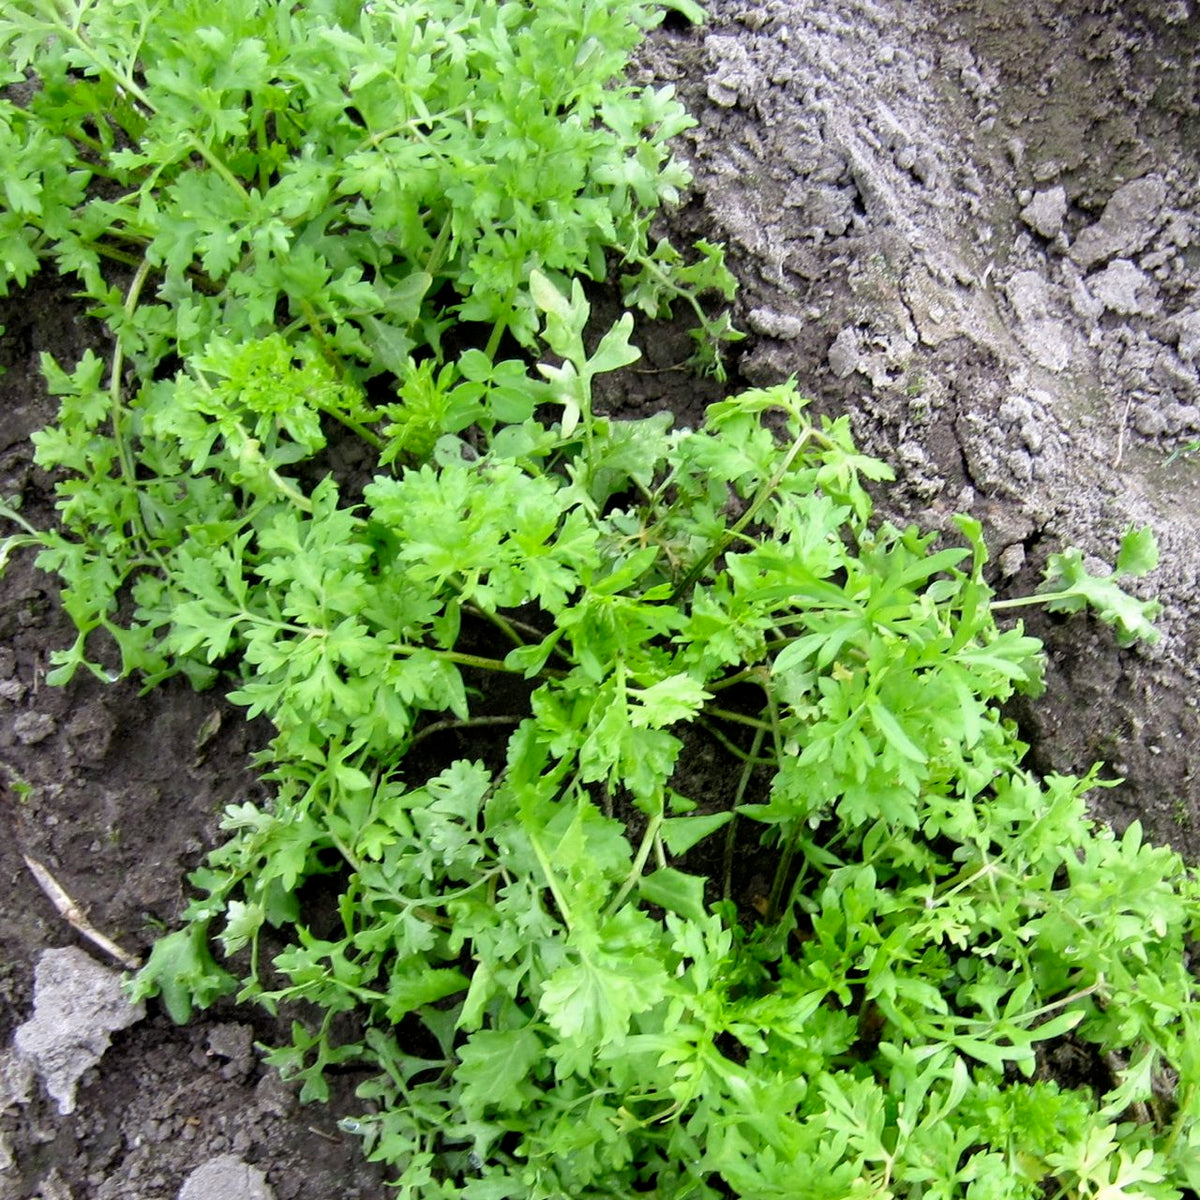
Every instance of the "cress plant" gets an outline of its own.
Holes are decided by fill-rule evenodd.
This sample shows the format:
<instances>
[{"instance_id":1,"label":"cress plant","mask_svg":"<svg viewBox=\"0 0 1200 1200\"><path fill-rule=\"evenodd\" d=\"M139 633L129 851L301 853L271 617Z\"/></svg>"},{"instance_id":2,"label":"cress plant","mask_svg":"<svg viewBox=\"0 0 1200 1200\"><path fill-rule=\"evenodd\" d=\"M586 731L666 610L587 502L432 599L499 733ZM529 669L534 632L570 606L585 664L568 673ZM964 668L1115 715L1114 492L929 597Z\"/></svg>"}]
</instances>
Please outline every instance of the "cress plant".
<instances>
[{"instance_id":1,"label":"cress plant","mask_svg":"<svg viewBox=\"0 0 1200 1200\"><path fill-rule=\"evenodd\" d=\"M632 315L595 330L579 280L625 262L630 301L655 314L669 298L695 306L712 364L729 322L707 316L696 294L732 286L713 245L691 265L648 233L652 212L687 180L665 144L687 121L671 96L619 82L631 49L660 14L648 3L214 3L151 9L138 1L63 5L21 0L0 16L12 82L36 72L32 93L0 106L5 161L0 256L15 287L47 259L78 280L113 339L112 358L43 366L61 413L35 440L38 463L57 472L58 528L24 527L0 544L0 562L26 545L59 577L79 638L55 657L55 682L85 670L228 686L231 700L275 729L259 760L273 798L226 809L227 839L191 878L198 896L132 984L180 1020L223 995L306 1016L267 1058L317 1100L340 1063L368 1070L353 1130L411 1200L594 1197L1168 1198L1200 1186L1198 990L1187 957L1200 914L1196 876L1170 851L1091 823L1084 798L1099 777L1034 776L1003 702L1040 689L1041 645L1004 614L1029 602L1105 619L1122 645L1152 636L1157 605L1122 590L1157 561L1148 530L1125 535L1111 576L1091 576L1077 550L1051 556L1038 596L995 599L980 524L960 516L955 539L879 522L870 492L892 473L855 449L846 418L816 420L791 382L712 404L701 429L673 429L669 413L623 422L594 411L593 380L635 362ZM1089 1068L1086 1087L1057 1077L1049 1050L1069 1042ZM367 456L369 481L330 471L330 442ZM475 736L477 751L458 758L444 748Z\"/></svg>"}]
</instances>

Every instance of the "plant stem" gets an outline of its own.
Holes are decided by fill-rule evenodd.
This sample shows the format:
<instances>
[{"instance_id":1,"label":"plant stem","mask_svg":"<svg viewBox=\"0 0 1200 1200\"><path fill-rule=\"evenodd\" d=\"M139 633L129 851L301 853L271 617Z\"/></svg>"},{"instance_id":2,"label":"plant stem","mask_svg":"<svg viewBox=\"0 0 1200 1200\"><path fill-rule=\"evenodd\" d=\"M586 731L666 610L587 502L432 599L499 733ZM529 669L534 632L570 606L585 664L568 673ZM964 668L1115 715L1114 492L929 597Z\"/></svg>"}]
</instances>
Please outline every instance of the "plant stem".
<instances>
[{"instance_id":1,"label":"plant stem","mask_svg":"<svg viewBox=\"0 0 1200 1200\"><path fill-rule=\"evenodd\" d=\"M382 450L385 445L384 439L355 420L331 405L318 401L315 405L318 409L333 418L370 445L376 450Z\"/></svg>"},{"instance_id":2,"label":"plant stem","mask_svg":"<svg viewBox=\"0 0 1200 1200\"><path fill-rule=\"evenodd\" d=\"M0 501L0 516L21 526L34 540L34 544L40 544L43 535L12 507ZM22 544L31 544L23 541Z\"/></svg>"},{"instance_id":3,"label":"plant stem","mask_svg":"<svg viewBox=\"0 0 1200 1200\"><path fill-rule=\"evenodd\" d=\"M701 719L700 722L707 732L717 740L725 749L742 762L754 767L762 767L767 768L776 765L775 760L756 757L741 749L712 724ZM766 731L755 731L760 734Z\"/></svg>"},{"instance_id":4,"label":"plant stem","mask_svg":"<svg viewBox=\"0 0 1200 1200\"><path fill-rule=\"evenodd\" d=\"M1182 1098L1178 1101L1175 1118L1162 1147L1162 1152L1164 1159L1169 1157L1189 1115L1195 1098L1197 1084L1189 1083L1186 1087Z\"/></svg>"},{"instance_id":5,"label":"plant stem","mask_svg":"<svg viewBox=\"0 0 1200 1200\"><path fill-rule=\"evenodd\" d=\"M139 535L147 552L152 552L152 544L142 516L140 494L135 469L125 434L124 423L125 411L121 393L122 374L124 365L124 348L122 331L117 331L110 369L109 392L112 432L117 451L123 481L130 494L135 498L134 511L135 534ZM123 314L126 322L131 322L143 288L151 268L149 261L142 261L138 267L123 304Z\"/></svg>"},{"instance_id":6,"label":"plant stem","mask_svg":"<svg viewBox=\"0 0 1200 1200\"><path fill-rule=\"evenodd\" d=\"M412 655L424 652L457 665L466 666L512 674L523 675L525 670L518 668L509 668L503 661L449 650L441 650L424 646L411 646L394 643L388 648L399 654ZM542 674L560 674L543 669Z\"/></svg>"},{"instance_id":7,"label":"plant stem","mask_svg":"<svg viewBox=\"0 0 1200 1200\"><path fill-rule=\"evenodd\" d=\"M773 729L770 723L722 708L709 705L702 710L709 715L770 733Z\"/></svg>"},{"instance_id":8,"label":"plant stem","mask_svg":"<svg viewBox=\"0 0 1200 1200\"><path fill-rule=\"evenodd\" d=\"M723 898L728 901L731 897L733 856L735 848L738 817L737 809L743 802L766 731L761 729L756 731L751 746L750 754L746 758L735 793L732 807L734 816L728 827L725 841L723 861Z\"/></svg>"},{"instance_id":9,"label":"plant stem","mask_svg":"<svg viewBox=\"0 0 1200 1200\"><path fill-rule=\"evenodd\" d=\"M438 659L459 665L511 674L522 675L526 672L521 668L510 668L503 661L465 653L420 645L411 645L403 643L390 643L387 649L398 655L413 656L424 652ZM257 625L297 634L309 638L324 638L329 636L329 631L323 628L276 621L244 609L234 610L231 605L230 615ZM566 673L543 667L539 675L560 678Z\"/></svg>"},{"instance_id":10,"label":"plant stem","mask_svg":"<svg viewBox=\"0 0 1200 1200\"><path fill-rule=\"evenodd\" d=\"M568 929L574 929L574 922L571 909L567 902L559 880L537 834L527 829L528 839L545 877L550 891Z\"/></svg>"},{"instance_id":11,"label":"plant stem","mask_svg":"<svg viewBox=\"0 0 1200 1200\"><path fill-rule=\"evenodd\" d=\"M524 717L513 715L509 716L476 717L463 720L457 719L447 719L431 723L418 731L407 744L409 749L426 738L441 732L472 728L483 728L519 724Z\"/></svg>"},{"instance_id":12,"label":"plant stem","mask_svg":"<svg viewBox=\"0 0 1200 1200\"><path fill-rule=\"evenodd\" d=\"M769 665L759 664L711 683L706 684L706 690L713 693L729 688L743 682L757 681L761 682L768 678L770 673ZM772 645L781 645L785 643L781 642Z\"/></svg>"},{"instance_id":13,"label":"plant stem","mask_svg":"<svg viewBox=\"0 0 1200 1200\"><path fill-rule=\"evenodd\" d=\"M632 868L616 894L606 909L602 919L606 920L614 915L640 879L651 850L658 837L664 817L662 811L651 816L643 835Z\"/></svg>"},{"instance_id":14,"label":"plant stem","mask_svg":"<svg viewBox=\"0 0 1200 1200\"><path fill-rule=\"evenodd\" d=\"M128 71L109 60L98 52L84 36L78 26L68 26L64 23L59 23L58 28L64 36L86 55L101 74L107 73L114 79L119 87L135 99L152 115L156 112L155 107Z\"/></svg>"},{"instance_id":15,"label":"plant stem","mask_svg":"<svg viewBox=\"0 0 1200 1200\"><path fill-rule=\"evenodd\" d=\"M990 609L994 611L1036 605L1041 605L1068 598L1078 598L1077 593L1068 590L1064 591L1039 593L1028 596L1011 598L999 600L992 600L989 605Z\"/></svg>"},{"instance_id":16,"label":"plant stem","mask_svg":"<svg viewBox=\"0 0 1200 1200\"><path fill-rule=\"evenodd\" d=\"M741 518L717 540L694 566L682 582L675 588L670 597L670 603L677 603L693 586L716 558L720 556L754 520L759 511L783 481L796 458L807 445L815 431L809 426L796 438L773 475L759 489L754 499Z\"/></svg>"},{"instance_id":17,"label":"plant stem","mask_svg":"<svg viewBox=\"0 0 1200 1200\"><path fill-rule=\"evenodd\" d=\"M798 821L793 823L787 842L776 869L768 901L765 919L768 924L772 924L778 919L783 890L791 871L791 867L800 838L800 826Z\"/></svg>"},{"instance_id":18,"label":"plant stem","mask_svg":"<svg viewBox=\"0 0 1200 1200\"><path fill-rule=\"evenodd\" d=\"M527 643L516 631L511 623L504 617L498 613L473 604L466 604L465 608L474 615L491 624L508 640L516 647L524 647ZM453 581L461 596L463 585L458 576L454 576Z\"/></svg>"},{"instance_id":19,"label":"plant stem","mask_svg":"<svg viewBox=\"0 0 1200 1200\"><path fill-rule=\"evenodd\" d=\"M503 314L494 324L484 352L490 362L494 362L503 336L509 326L512 307L516 299L517 289L514 285L505 296Z\"/></svg>"},{"instance_id":20,"label":"plant stem","mask_svg":"<svg viewBox=\"0 0 1200 1200\"><path fill-rule=\"evenodd\" d=\"M225 163L208 147L198 138L194 137L189 139L189 143L196 153L200 155L211 169L233 189L244 202L250 202L250 195L246 188Z\"/></svg>"}]
</instances>

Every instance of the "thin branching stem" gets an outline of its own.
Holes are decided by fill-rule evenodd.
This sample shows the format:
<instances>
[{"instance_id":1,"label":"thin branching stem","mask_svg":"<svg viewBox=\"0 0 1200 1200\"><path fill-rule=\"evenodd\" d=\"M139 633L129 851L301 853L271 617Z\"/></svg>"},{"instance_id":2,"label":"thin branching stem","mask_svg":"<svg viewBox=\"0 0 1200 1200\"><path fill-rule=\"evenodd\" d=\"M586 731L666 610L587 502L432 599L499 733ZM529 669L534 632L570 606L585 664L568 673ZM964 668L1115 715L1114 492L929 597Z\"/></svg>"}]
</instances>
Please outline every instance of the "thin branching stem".
<instances>
[{"instance_id":1,"label":"thin branching stem","mask_svg":"<svg viewBox=\"0 0 1200 1200\"><path fill-rule=\"evenodd\" d=\"M749 754L745 756L745 761L739 778L732 805L733 817L727 828L723 858L722 896L726 900L731 899L732 883L732 871L739 817L738 809L744 802L745 795L755 768L762 761L757 758L766 734L766 729L759 729L754 733Z\"/></svg>"}]
</instances>

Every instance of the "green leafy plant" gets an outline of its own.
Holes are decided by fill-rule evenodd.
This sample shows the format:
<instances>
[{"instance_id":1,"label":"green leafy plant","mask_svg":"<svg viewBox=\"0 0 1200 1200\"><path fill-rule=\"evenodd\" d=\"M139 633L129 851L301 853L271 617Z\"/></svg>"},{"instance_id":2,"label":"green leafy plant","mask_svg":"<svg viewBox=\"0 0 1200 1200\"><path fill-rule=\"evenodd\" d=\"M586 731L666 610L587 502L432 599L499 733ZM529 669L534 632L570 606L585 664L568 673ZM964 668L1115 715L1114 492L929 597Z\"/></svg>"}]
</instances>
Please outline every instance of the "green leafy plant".
<instances>
[{"instance_id":1,"label":"green leafy plant","mask_svg":"<svg viewBox=\"0 0 1200 1200\"><path fill-rule=\"evenodd\" d=\"M55 657L55 682L83 669L229 686L231 699L275 729L259 760L273 797L225 810L226 839L191 878L197 896L131 985L181 1020L223 994L306 1017L267 1057L312 1100L327 1096L329 1071L349 1062L368 1072L353 1130L406 1197L1012 1197L1172 1197L1199 1186L1197 985L1185 954L1200 921L1196 874L1132 826L1120 837L1088 820L1085 797L1100 777L1034 776L1003 702L1041 687L1040 643L1003 614L1025 602L1098 615L1124 642L1151 636L1155 607L1120 586L1155 565L1149 531L1126 534L1112 576L1091 575L1075 550L1052 556L1038 597L994 597L979 523L960 516L955 539L878 522L871 494L892 472L855 448L846 419L815 419L792 382L712 404L700 429L673 429L669 413L620 422L595 411L594 380L637 360L632 315L596 330L580 282L591 252L564 264L532 251L553 209L534 211L522 266L496 289L477 287L486 234L433 202L426 249L448 233L385 358L365 313L416 269L398 254L355 278L354 314L323 276L310 318L274 274L283 260L241 241L228 272L152 250L106 315L118 342L113 363L44 364L61 416L36 438L38 461L58 472L60 528L42 532L21 519L3 554L31 545L59 577L79 638ZM65 266L119 244L135 212L160 213L179 178L221 191L224 169L262 195L305 160L302 115L361 145L354 186L441 141L431 99L385 136L361 101L303 74L309 46L334 46L354 97L381 80L441 97L495 96L561 118L565 82L653 18L648 6L543 6L483 4L280 9L248 2L229 14L260 71L202 85L209 55L176 70L192 110L171 106L158 21L135 4L100 6L51 36L59 10L32 3L0 27L20 65L52 48L42 104L131 106L146 128L82 132L139 201L64 192L63 230L25 221L18 240ZM635 197L640 231L654 201L599 169L638 159L647 124L599 120L632 95L619 85L592 97L582 175ZM686 298L710 278L639 242L629 301L652 314L662 295ZM369 261L336 185L297 236L328 264ZM466 190L493 168L476 144L447 138L459 158L441 179ZM503 129L481 98L451 115L454 137ZM1087 1065L1088 1087L1061 1077L1050 1051L1070 1044ZM357 446L371 467L360 476L331 469L330 444ZM445 322L483 320L477 346L451 353ZM528 77L519 56L494 80L487 63L518 44L533 56ZM188 152L164 163L155 122L167 122ZM461 50L442 60L422 37L433 27ZM651 137L645 169L657 179L666 147ZM500 351L505 330L530 352Z\"/></svg>"},{"instance_id":2,"label":"green leafy plant","mask_svg":"<svg viewBox=\"0 0 1200 1200\"><path fill-rule=\"evenodd\" d=\"M216 333L244 341L276 329L310 338L348 375L401 374L411 350L434 346L452 321L481 322L491 352L507 333L531 347L536 320L527 285L532 268L604 279L610 253L639 273L638 304L662 312L669 299L711 289L731 295L732 281L715 246L689 267L671 246L653 243L648 224L658 205L675 200L689 175L669 154L668 140L692 123L669 89L635 88L619 81L630 52L662 12L644 1L552 0L538 4L381 1L368 6L337 0L288 7L271 0L225 0L220 4L22 0L0 17L0 45L8 59L0 84L17 82L32 68L39 83L26 105L0 100L0 145L6 164L0 234L0 294L28 279L46 258L75 277L144 376L167 355L197 354ZM718 342L738 335L696 305L708 364L719 371Z\"/></svg>"},{"instance_id":3,"label":"green leafy plant","mask_svg":"<svg viewBox=\"0 0 1200 1200\"><path fill-rule=\"evenodd\" d=\"M1164 460L1164 466L1169 465L1180 458L1187 459L1194 455L1198 451L1200 451L1200 439L1191 439L1177 446Z\"/></svg>"}]
</instances>

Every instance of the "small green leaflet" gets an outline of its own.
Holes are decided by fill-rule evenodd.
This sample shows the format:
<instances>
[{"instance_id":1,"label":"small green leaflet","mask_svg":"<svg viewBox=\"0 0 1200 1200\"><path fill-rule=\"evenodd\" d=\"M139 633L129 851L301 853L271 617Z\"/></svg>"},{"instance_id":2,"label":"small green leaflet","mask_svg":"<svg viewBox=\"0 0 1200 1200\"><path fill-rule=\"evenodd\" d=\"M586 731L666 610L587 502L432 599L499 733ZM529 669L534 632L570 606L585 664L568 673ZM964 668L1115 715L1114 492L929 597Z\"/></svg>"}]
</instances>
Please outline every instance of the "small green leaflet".
<instances>
[{"instance_id":1,"label":"small green leaflet","mask_svg":"<svg viewBox=\"0 0 1200 1200\"><path fill-rule=\"evenodd\" d=\"M663 821L660 827L660 834L670 853L680 857L701 841L733 819L733 812L727 811L708 815L686 816L669 818Z\"/></svg>"},{"instance_id":2,"label":"small green leaflet","mask_svg":"<svg viewBox=\"0 0 1200 1200\"><path fill-rule=\"evenodd\" d=\"M1115 575L1140 577L1150 572L1159 564L1159 550L1156 537L1150 527L1146 526L1140 529L1130 529L1123 535L1119 552L1115 566Z\"/></svg>"},{"instance_id":3,"label":"small green leaflet","mask_svg":"<svg viewBox=\"0 0 1200 1200\"><path fill-rule=\"evenodd\" d=\"M130 994L135 1001L160 995L172 1020L177 1024L183 1024L190 1020L195 1006L206 1008L218 998L236 990L237 984L235 978L216 964L209 949L207 934L208 921L193 924L165 935L156 942L146 963L133 982Z\"/></svg>"},{"instance_id":4,"label":"small green leaflet","mask_svg":"<svg viewBox=\"0 0 1200 1200\"><path fill-rule=\"evenodd\" d=\"M705 881L702 877L685 873L670 867L665 867L639 879L638 889L642 897L649 903L677 913L695 921L703 921L706 915L704 900L704 889Z\"/></svg>"},{"instance_id":5,"label":"small green leaflet","mask_svg":"<svg viewBox=\"0 0 1200 1200\"><path fill-rule=\"evenodd\" d=\"M1123 539L1116 572L1107 576L1092 574L1085 564L1082 552L1075 548L1050 556L1039 591L1049 611L1075 612L1090 607L1102 621L1116 627L1118 643L1126 647L1139 639L1153 643L1160 636L1152 624L1163 608L1158 600L1141 600L1124 591L1118 581L1120 577L1144 575L1157 564L1158 554L1156 539L1148 528L1128 532Z\"/></svg>"},{"instance_id":6,"label":"small green leaflet","mask_svg":"<svg viewBox=\"0 0 1200 1200\"><path fill-rule=\"evenodd\" d=\"M544 1057L544 1045L537 1032L529 1026L512 1030L483 1030L472 1033L458 1051L460 1064L455 1073L456 1080L463 1085L462 1102L468 1114L479 1115L488 1107L509 1110L520 1109L530 1098L532 1089L527 1078L533 1067Z\"/></svg>"}]
</instances>

